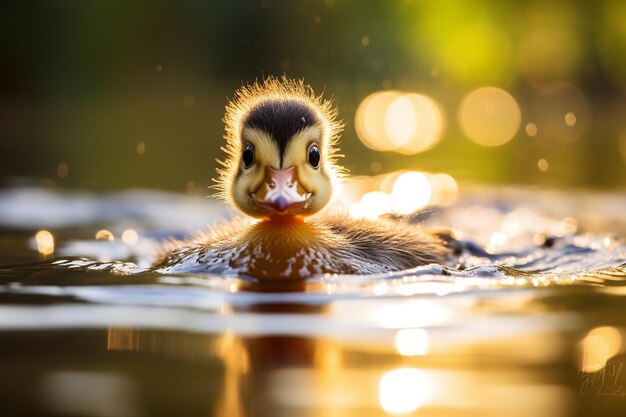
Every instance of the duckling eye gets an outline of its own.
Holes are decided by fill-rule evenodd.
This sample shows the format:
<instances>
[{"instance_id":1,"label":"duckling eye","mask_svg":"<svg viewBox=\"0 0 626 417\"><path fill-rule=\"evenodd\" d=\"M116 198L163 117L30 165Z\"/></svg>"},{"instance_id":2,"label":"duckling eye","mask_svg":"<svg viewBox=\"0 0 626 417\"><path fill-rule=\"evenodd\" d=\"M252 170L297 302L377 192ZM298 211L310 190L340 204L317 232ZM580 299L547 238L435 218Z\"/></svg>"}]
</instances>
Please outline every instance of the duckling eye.
<instances>
[{"instance_id":1,"label":"duckling eye","mask_svg":"<svg viewBox=\"0 0 626 417\"><path fill-rule=\"evenodd\" d=\"M311 144L309 148L308 155L308 161L310 165L314 168L318 168L320 163L321 157L319 149L317 145L315 144Z\"/></svg>"},{"instance_id":2,"label":"duckling eye","mask_svg":"<svg viewBox=\"0 0 626 417\"><path fill-rule=\"evenodd\" d=\"M254 161L254 151L251 145L247 144L244 149L242 156L242 160L245 168L249 168L253 165Z\"/></svg>"}]
</instances>

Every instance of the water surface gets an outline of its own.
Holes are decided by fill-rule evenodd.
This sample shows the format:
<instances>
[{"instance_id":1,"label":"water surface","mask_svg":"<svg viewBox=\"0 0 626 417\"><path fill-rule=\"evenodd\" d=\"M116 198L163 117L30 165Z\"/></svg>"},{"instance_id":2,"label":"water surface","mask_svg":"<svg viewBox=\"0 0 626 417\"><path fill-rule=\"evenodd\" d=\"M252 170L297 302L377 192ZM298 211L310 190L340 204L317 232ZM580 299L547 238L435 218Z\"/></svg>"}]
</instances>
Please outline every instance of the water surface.
<instances>
[{"instance_id":1,"label":"water surface","mask_svg":"<svg viewBox=\"0 0 626 417\"><path fill-rule=\"evenodd\" d=\"M626 350L626 293L625 196L615 193L550 192L533 189L470 188L455 205L403 219L410 228L417 222L429 227L444 225L455 229L469 242L467 251L446 265L432 265L395 273L372 276L323 276L300 282L256 282L246 277L164 274L148 268L160 241L169 236L183 237L231 214L216 202L203 197L138 190L104 195L19 187L0 192L0 381L1 415L128 416L305 416L456 415L610 416L626 413L626 375L621 374Z\"/></svg>"}]
</instances>

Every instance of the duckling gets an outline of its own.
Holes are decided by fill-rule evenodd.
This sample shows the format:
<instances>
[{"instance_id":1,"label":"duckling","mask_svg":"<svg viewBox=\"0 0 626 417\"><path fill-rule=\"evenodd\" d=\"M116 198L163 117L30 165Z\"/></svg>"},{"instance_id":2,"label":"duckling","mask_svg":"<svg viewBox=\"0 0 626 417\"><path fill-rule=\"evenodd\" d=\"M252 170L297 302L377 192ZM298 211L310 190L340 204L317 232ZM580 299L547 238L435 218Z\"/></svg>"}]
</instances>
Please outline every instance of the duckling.
<instances>
[{"instance_id":1,"label":"duckling","mask_svg":"<svg viewBox=\"0 0 626 417\"><path fill-rule=\"evenodd\" d=\"M236 274L261 279L288 278L305 278L326 273L347 274L371 274L401 270L431 263L442 263L452 252L445 238L416 226L389 220L362 220L328 209L340 182L346 176L345 171L338 163L338 140L343 127L331 102L318 95L303 81L292 80L284 76L280 78L271 77L240 88L226 107L225 159L218 170L217 187L221 198L246 216L216 226L186 241L172 241L166 244L155 266L168 273L199 273Z\"/></svg>"}]
</instances>

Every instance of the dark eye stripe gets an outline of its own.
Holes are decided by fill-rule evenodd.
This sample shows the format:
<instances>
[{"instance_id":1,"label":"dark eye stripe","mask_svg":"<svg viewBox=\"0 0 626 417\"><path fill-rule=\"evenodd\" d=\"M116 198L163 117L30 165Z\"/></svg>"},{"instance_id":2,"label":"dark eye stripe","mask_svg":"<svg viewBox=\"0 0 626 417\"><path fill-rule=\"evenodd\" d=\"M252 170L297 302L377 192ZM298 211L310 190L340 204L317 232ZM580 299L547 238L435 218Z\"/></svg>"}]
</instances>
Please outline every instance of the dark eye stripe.
<instances>
[{"instance_id":1,"label":"dark eye stripe","mask_svg":"<svg viewBox=\"0 0 626 417\"><path fill-rule=\"evenodd\" d=\"M253 165L254 161L254 151L253 147L249 144L247 144L244 149L242 156L242 160L243 164L246 169L251 167Z\"/></svg>"}]
</instances>

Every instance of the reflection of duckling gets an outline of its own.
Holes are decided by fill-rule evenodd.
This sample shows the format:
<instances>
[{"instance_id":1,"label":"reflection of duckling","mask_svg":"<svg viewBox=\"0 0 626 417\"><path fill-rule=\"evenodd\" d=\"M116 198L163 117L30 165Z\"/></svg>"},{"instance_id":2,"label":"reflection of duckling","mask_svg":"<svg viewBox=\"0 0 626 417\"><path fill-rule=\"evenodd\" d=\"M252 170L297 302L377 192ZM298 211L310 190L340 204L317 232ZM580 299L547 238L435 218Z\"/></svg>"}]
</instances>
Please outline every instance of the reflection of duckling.
<instances>
[{"instance_id":1,"label":"reflection of duckling","mask_svg":"<svg viewBox=\"0 0 626 417\"><path fill-rule=\"evenodd\" d=\"M235 273L260 278L304 278L321 273L345 273L366 274L400 270L444 260L451 253L443 241L417 227L386 220L356 220L345 215L318 213L330 202L343 171L336 163L337 141L342 127L330 102L316 95L301 81L283 79L271 78L241 88L226 109L226 161L222 163L217 182L223 199L256 220L244 219L218 226L188 241L170 243L156 265L171 273Z\"/></svg>"}]
</instances>

